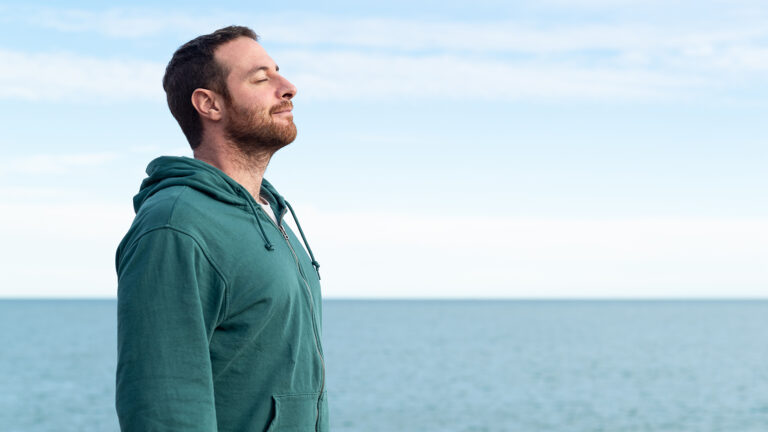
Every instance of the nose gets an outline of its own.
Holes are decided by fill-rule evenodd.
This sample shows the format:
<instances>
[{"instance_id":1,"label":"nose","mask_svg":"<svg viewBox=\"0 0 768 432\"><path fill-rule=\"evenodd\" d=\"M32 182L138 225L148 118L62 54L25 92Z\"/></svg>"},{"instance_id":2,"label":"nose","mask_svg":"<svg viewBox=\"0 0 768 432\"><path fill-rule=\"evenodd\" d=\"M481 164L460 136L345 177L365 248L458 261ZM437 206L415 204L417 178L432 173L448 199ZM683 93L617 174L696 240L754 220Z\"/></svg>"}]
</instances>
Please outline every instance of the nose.
<instances>
[{"instance_id":1,"label":"nose","mask_svg":"<svg viewBox=\"0 0 768 432\"><path fill-rule=\"evenodd\" d=\"M280 90L280 98L290 100L295 96L297 92L296 86L286 79L281 77L283 82L283 84Z\"/></svg>"}]
</instances>

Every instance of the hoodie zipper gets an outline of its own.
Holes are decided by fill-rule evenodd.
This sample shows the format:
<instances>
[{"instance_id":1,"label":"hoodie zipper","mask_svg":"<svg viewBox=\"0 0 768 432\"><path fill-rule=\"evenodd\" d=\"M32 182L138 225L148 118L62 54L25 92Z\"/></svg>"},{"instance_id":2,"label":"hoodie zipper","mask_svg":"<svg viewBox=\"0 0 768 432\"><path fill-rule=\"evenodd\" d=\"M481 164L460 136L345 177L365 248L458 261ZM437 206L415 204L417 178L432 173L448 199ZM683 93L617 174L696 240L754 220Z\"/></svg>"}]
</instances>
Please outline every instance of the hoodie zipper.
<instances>
[{"instance_id":1,"label":"hoodie zipper","mask_svg":"<svg viewBox=\"0 0 768 432\"><path fill-rule=\"evenodd\" d=\"M321 385L317 403L316 406L316 423L315 430L319 431L319 420L321 400L325 382L325 370L324 359L319 347L317 327L314 310L314 300L309 285L301 268L296 254L290 243L290 239L285 230L281 225L279 228L294 257L298 269L306 288L310 302L310 310L312 319L316 350L321 361Z\"/></svg>"},{"instance_id":2,"label":"hoodie zipper","mask_svg":"<svg viewBox=\"0 0 768 432\"><path fill-rule=\"evenodd\" d=\"M325 369L324 358L319 347L320 346L314 310L314 299L312 295L311 290L299 262L298 257L290 242L289 236L282 225L279 225L266 215L270 222L278 228L286 242L293 256L299 273L305 286L309 299L309 305L313 327L314 340L316 351L321 362L321 385L316 406L316 423L315 430L319 431L319 421L321 401L325 383ZM280 215L279 220L282 220L286 211L284 208ZM263 211L265 210L259 206L260 210Z\"/></svg>"}]
</instances>

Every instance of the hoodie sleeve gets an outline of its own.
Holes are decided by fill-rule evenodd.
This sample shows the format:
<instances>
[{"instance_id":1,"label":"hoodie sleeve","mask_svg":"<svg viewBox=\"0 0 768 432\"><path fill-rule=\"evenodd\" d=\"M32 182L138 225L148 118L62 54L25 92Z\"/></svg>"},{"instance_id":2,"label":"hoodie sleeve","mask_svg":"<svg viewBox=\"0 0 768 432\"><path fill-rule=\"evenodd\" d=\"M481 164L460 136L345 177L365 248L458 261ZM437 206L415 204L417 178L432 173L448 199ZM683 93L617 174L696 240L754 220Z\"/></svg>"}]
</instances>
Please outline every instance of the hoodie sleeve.
<instances>
[{"instance_id":1,"label":"hoodie sleeve","mask_svg":"<svg viewBox=\"0 0 768 432\"><path fill-rule=\"evenodd\" d=\"M120 254L118 261L118 359L116 379L116 407L122 431L216 431L217 427L209 346L213 330L218 324L226 305L224 281L196 241L188 235L170 228L161 228L144 234Z\"/></svg>"}]
</instances>

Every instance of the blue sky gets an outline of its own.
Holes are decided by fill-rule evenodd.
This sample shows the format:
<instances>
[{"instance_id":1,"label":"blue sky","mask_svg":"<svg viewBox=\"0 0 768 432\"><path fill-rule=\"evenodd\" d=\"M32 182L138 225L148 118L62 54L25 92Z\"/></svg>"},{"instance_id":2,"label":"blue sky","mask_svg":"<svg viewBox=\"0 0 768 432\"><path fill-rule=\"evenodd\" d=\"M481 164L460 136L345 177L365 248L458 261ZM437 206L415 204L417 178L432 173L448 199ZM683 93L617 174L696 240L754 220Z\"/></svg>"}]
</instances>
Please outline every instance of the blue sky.
<instances>
[{"instance_id":1,"label":"blue sky","mask_svg":"<svg viewBox=\"0 0 768 432\"><path fill-rule=\"evenodd\" d=\"M132 217L131 202L149 160L161 154L189 155L182 133L166 108L160 82L164 66L176 48L193 37L232 23L250 26L260 34L264 46L299 90L294 106L299 139L276 155L265 176L294 204L324 271L324 290L328 297L632 297L765 297L768 280L767 130L763 125L768 106L768 7L758 1L547 0L524 2L477 1L439 2L296 2L254 6L253 2L229 2L213 8L202 2L125 3L79 2L7 2L0 6L0 110L4 126L0 141L5 157L0 170L0 256L6 267L0 276L0 297L114 297L114 250Z\"/></svg>"}]
</instances>

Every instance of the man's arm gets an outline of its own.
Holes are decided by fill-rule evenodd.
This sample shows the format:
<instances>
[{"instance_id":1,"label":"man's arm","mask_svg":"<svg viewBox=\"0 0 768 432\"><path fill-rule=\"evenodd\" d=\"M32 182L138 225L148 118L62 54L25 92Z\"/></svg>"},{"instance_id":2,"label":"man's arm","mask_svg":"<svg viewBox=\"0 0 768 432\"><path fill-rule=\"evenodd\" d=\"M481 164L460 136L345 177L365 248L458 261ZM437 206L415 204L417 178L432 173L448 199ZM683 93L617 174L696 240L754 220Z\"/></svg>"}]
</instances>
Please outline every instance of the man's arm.
<instances>
[{"instance_id":1,"label":"man's arm","mask_svg":"<svg viewBox=\"0 0 768 432\"><path fill-rule=\"evenodd\" d=\"M211 335L221 317L224 306L225 284L198 244L190 236L170 228L161 228L142 235L120 255L118 265L118 361L116 379L116 407L122 431L200 431L211 432L217 429L209 345Z\"/></svg>"}]
</instances>

